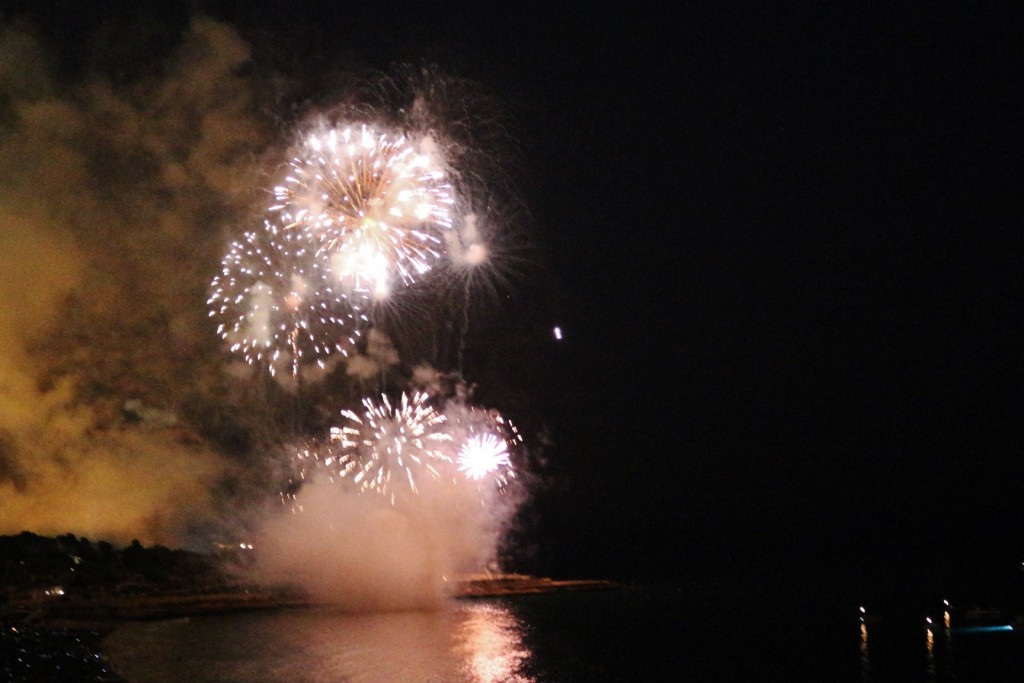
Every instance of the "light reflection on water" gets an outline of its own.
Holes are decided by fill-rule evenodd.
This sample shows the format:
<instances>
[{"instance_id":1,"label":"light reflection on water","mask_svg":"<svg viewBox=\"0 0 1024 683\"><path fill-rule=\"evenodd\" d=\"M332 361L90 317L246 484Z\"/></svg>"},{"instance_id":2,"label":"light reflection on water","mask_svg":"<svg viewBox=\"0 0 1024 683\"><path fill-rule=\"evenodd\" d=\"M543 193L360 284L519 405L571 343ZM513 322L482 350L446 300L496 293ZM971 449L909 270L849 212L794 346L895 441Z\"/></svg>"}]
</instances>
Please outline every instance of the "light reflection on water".
<instances>
[{"instance_id":1,"label":"light reflection on water","mask_svg":"<svg viewBox=\"0 0 1024 683\"><path fill-rule=\"evenodd\" d=\"M481 683L533 683L532 679L520 674L520 670L532 654L525 647L522 640L522 625L509 609L503 605L478 603L467 611L468 617L462 624L456 634L456 652L464 656L469 663L472 676L469 680Z\"/></svg>"},{"instance_id":2,"label":"light reflection on water","mask_svg":"<svg viewBox=\"0 0 1024 683\"><path fill-rule=\"evenodd\" d=\"M934 680L937 672L936 666L935 647L935 635L930 627L926 629L926 640L927 662L926 670L927 680L931 681Z\"/></svg>"},{"instance_id":3,"label":"light reflection on water","mask_svg":"<svg viewBox=\"0 0 1024 683\"><path fill-rule=\"evenodd\" d=\"M860 625L860 642L859 646L861 675L862 680L866 683L870 681L871 669L869 643L869 636L867 624L862 622Z\"/></svg>"},{"instance_id":4,"label":"light reflection on water","mask_svg":"<svg viewBox=\"0 0 1024 683\"><path fill-rule=\"evenodd\" d=\"M885 616L868 614L860 624L852 623L846 606L828 602L780 601L746 593L713 592L701 586L688 592L662 588L632 588L456 602L444 611L356 615L327 609L278 611L127 624L109 636L102 647L115 671L133 683L176 681L275 682L345 681L355 683L386 681L445 683L630 683L675 681L823 681L873 683L1020 681L1024 663L1020 631L958 626L955 613L926 626L916 614L906 619L899 610Z\"/></svg>"},{"instance_id":5,"label":"light reflection on water","mask_svg":"<svg viewBox=\"0 0 1024 683\"><path fill-rule=\"evenodd\" d=\"M536 683L522 671L532 655L523 642L523 624L507 606L494 602L460 602L443 611L372 614L347 614L327 609L229 615L133 624L112 633L105 642L105 650L116 671L133 683L184 681L289 681L343 681L361 683L401 681L427 681L439 683Z\"/></svg>"},{"instance_id":6,"label":"light reflection on water","mask_svg":"<svg viewBox=\"0 0 1024 683\"><path fill-rule=\"evenodd\" d=\"M916 624L905 618L894 617L891 621L879 620L869 625L862 621L859 626L858 654L861 683L885 683L889 681L936 683L974 681L989 683L1024 680L1020 675L1024 668L1024 648L1020 647L1020 633L1009 624L975 625L969 623L958 625L948 609L943 612L942 620L926 618L924 624Z\"/></svg>"}]
</instances>

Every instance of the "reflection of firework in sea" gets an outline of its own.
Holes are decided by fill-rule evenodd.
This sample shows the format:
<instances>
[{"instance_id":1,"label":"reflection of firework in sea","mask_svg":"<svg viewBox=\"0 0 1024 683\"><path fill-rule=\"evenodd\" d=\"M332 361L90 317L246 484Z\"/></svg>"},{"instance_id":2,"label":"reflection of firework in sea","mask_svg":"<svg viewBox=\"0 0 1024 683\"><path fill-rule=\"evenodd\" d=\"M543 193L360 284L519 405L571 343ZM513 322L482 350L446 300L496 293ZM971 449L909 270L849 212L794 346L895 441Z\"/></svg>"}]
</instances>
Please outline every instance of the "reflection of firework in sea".
<instances>
[{"instance_id":1,"label":"reflection of firework in sea","mask_svg":"<svg viewBox=\"0 0 1024 683\"><path fill-rule=\"evenodd\" d=\"M219 321L218 332L228 343L231 351L239 353L251 364L265 364L273 375L283 367L289 367L294 374L306 359L323 366L326 359L334 353L349 354L358 339L359 307L351 302L348 294L332 286L323 263L313 255L312 250L301 233L285 230L266 220L263 229L246 233L242 241L234 242L222 262L221 273L213 279L209 300L210 315Z\"/></svg>"},{"instance_id":2,"label":"reflection of firework in sea","mask_svg":"<svg viewBox=\"0 0 1024 683\"><path fill-rule=\"evenodd\" d=\"M358 486L360 491L375 491L389 497L394 503L396 491L405 490L418 493L417 479L424 476L436 479L441 476L440 467L451 460L445 448L452 437L440 429L446 419L428 404L428 395L420 391L410 396L403 393L397 406L393 406L387 396L382 396L379 405L370 399L363 399L364 412L360 415L345 409L341 414L350 421L347 426L331 428L331 438L338 448L337 456L341 474Z\"/></svg>"},{"instance_id":3,"label":"reflection of firework in sea","mask_svg":"<svg viewBox=\"0 0 1024 683\"><path fill-rule=\"evenodd\" d=\"M317 130L306 136L282 184L275 188L276 203L270 210L280 212L284 223L305 233L329 265L334 277L351 289L383 297L396 278L409 284L430 270L445 254L444 234L452 227L452 215L455 199L432 138L424 135L417 143L400 133L383 131L365 124Z\"/></svg>"}]
</instances>

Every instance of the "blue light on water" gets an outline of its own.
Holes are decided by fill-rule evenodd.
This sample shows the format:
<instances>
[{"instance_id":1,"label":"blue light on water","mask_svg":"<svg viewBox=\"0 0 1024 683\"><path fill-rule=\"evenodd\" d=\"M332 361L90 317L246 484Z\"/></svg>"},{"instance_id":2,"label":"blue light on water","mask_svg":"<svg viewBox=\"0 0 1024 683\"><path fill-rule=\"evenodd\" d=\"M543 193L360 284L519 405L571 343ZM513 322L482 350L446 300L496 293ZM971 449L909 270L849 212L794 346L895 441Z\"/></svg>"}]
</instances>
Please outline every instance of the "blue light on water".
<instances>
[{"instance_id":1,"label":"blue light on water","mask_svg":"<svg viewBox=\"0 0 1024 683\"><path fill-rule=\"evenodd\" d=\"M998 632L1013 631L1014 627L1011 625L988 625L984 626L959 627L951 629L951 633L985 633Z\"/></svg>"}]
</instances>

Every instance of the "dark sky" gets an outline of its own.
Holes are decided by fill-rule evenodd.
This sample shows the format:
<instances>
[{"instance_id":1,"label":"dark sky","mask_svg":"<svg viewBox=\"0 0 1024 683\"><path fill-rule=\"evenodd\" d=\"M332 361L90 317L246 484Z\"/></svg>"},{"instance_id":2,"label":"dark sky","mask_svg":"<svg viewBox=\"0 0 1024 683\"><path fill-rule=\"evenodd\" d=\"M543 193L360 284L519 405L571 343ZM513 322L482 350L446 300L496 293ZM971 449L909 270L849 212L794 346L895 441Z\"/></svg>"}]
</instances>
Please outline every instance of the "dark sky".
<instances>
[{"instance_id":1,"label":"dark sky","mask_svg":"<svg viewBox=\"0 0 1024 683\"><path fill-rule=\"evenodd\" d=\"M568 338L558 351L568 406L561 406L563 437L556 452L570 480L563 498L548 501L544 525L561 544L559 559L615 571L666 573L706 567L843 566L941 579L978 558L1014 564L1021 553L1021 388L1018 190L1020 152L1019 15L919 7L867 12L859 7L739 9L705 4L675 15L655 9L576 13L498 8L453 20L469 44L439 48L439 54L471 58L473 73L507 97L523 125L531 180L528 197L558 280ZM410 24L443 36L446 19L421 17Z\"/></svg>"},{"instance_id":2,"label":"dark sky","mask_svg":"<svg viewBox=\"0 0 1024 683\"><path fill-rule=\"evenodd\" d=\"M531 567L554 574L676 579L728 570L769 574L793 569L919 575L941 581L996 564L1012 566L1024 558L1022 399L1021 230L1021 12L948 3L869 7L856 3L776 3L761 9L720 3L616 3L609 9L560 10L559 3L394 3L198 2L195 7L238 25L262 67L307 70L310 96L331 88L333 74L356 62L375 67L426 61L481 84L501 100L514 119L521 152L515 171L552 288L521 325L526 335L564 326L565 342L524 342L537 356L510 351L507 360L476 349L473 357L523 370L552 431L547 481L527 511ZM55 14L81 20L53 24L70 46L99 21L71 3L50 3ZM169 11L159 20L174 23L183 12Z\"/></svg>"}]
</instances>

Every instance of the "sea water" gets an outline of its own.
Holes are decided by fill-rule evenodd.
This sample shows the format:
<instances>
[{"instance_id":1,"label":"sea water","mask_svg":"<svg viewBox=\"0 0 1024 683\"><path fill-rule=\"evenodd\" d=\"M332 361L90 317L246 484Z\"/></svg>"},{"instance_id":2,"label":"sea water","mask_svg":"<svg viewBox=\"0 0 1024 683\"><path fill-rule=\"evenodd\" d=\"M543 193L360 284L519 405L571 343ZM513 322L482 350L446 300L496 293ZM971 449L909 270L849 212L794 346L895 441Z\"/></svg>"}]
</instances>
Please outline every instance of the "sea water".
<instances>
[{"instance_id":1,"label":"sea water","mask_svg":"<svg viewBox=\"0 0 1024 683\"><path fill-rule=\"evenodd\" d=\"M456 601L442 611L350 614L326 608L281 610L131 623L111 633L103 648L114 670L130 682L313 682L592 683L606 681L1013 681L1024 680L1024 638L1012 631L960 633L898 621L861 624L854 610L792 599L781 600L705 587L624 588Z\"/></svg>"}]
</instances>

